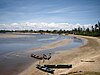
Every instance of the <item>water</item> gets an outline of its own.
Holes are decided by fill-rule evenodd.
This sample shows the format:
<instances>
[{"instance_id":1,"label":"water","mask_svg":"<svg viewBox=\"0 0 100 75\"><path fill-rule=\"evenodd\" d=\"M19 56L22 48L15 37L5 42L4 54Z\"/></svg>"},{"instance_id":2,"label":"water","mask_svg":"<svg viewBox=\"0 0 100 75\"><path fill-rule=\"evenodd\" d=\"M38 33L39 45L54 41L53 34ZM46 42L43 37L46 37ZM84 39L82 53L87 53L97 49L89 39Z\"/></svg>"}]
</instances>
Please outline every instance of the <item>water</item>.
<instances>
[{"instance_id":1,"label":"water","mask_svg":"<svg viewBox=\"0 0 100 75\"><path fill-rule=\"evenodd\" d=\"M82 45L83 43L83 41L79 39L67 36L58 35L54 35L46 34L48 35L32 34L20 34L21 36L25 35L26 37L9 38L0 38L0 74L3 75L18 75L16 74L25 68L33 62L37 61L37 60L30 57L30 54L33 53L43 54L44 53L48 54L50 51L52 54L56 52L56 51L60 51L63 50L61 51L68 49L78 47ZM58 41L64 39L66 39L64 38L70 39L68 38L73 39L73 41L67 45L62 46L46 50L40 51L32 51L31 48L35 48L49 44L53 42ZM30 51L32 52L27 52Z\"/></svg>"},{"instance_id":2,"label":"water","mask_svg":"<svg viewBox=\"0 0 100 75\"><path fill-rule=\"evenodd\" d=\"M65 45L51 49L47 49L42 51L33 51L34 54L41 54L39 53L45 54L52 53L53 54L58 51L63 51L68 50L74 48L76 48L80 46L84 45L84 40L77 38L75 38L67 36L66 37L66 38L70 39L68 38L73 39L73 41L66 45Z\"/></svg>"},{"instance_id":3,"label":"water","mask_svg":"<svg viewBox=\"0 0 100 75\"><path fill-rule=\"evenodd\" d=\"M48 36L36 34L32 35L33 34L29 35L26 35L31 37L27 37L13 38L0 38L0 55L1 55L10 51L14 51L25 50L30 48L42 46L46 44L48 44L52 42L56 41L60 39L63 39L65 37L61 37L57 35L46 35Z\"/></svg>"}]
</instances>

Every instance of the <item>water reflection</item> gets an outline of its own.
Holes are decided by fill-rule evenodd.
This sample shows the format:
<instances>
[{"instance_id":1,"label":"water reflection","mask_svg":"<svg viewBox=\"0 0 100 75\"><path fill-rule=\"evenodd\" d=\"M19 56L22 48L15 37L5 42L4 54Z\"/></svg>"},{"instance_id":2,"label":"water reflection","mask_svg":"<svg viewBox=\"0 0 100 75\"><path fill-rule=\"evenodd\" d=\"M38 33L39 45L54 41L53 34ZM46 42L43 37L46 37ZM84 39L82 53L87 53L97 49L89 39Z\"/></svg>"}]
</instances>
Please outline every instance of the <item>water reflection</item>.
<instances>
[{"instance_id":1,"label":"water reflection","mask_svg":"<svg viewBox=\"0 0 100 75\"><path fill-rule=\"evenodd\" d=\"M27 51L30 51L30 48L35 48L45 45L49 44L53 42L61 40L66 38L71 39L73 39L72 43L71 41L67 46L67 44L62 46L46 50L40 51L31 51L31 53L42 54L48 54L49 52L53 54L57 51L61 51L70 49L71 48L75 48L81 46L83 44L83 40L80 39L67 36L57 35L51 35L47 34L49 35L32 34L20 34L21 36L25 35L30 37L26 37L10 38L0 38L0 71L1 75L15 75L13 74L18 75L15 73L17 73L24 69L29 65L34 62L37 61L37 60L30 57L30 52Z\"/></svg>"}]
</instances>

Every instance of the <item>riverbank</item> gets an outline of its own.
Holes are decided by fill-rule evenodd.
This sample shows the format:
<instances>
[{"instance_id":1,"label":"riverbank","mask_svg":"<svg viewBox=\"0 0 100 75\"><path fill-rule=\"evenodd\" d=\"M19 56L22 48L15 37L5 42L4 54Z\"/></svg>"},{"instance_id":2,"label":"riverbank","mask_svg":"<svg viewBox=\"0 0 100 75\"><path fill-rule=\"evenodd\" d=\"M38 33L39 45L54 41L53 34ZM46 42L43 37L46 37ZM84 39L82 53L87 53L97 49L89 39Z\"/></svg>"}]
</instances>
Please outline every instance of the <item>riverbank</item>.
<instances>
[{"instance_id":1,"label":"riverbank","mask_svg":"<svg viewBox=\"0 0 100 75\"><path fill-rule=\"evenodd\" d=\"M70 69L57 69L55 70L55 74L53 75L76 75L74 74L79 75L77 74L88 75L86 74L91 75L97 75L97 74L99 75L100 73L100 63L99 65L100 61L100 39L95 37L81 36L77 36L75 34L74 37L83 38L88 40L86 45L82 46L78 48L73 49L64 51L62 52L58 52L54 55L52 57L49 61L47 61L44 63L41 62L41 64L71 64L74 66ZM18 75L42 75L47 74L43 72L36 69L35 66L38 62L35 63L31 65L31 66L21 73ZM72 36L73 36L73 35L69 35Z\"/></svg>"},{"instance_id":2,"label":"riverbank","mask_svg":"<svg viewBox=\"0 0 100 75\"><path fill-rule=\"evenodd\" d=\"M1 56L0 61L0 68L1 66L0 70L0 74L5 75L18 75L18 73L22 71L27 68L27 67L31 65L31 63L35 62L37 61L30 57L30 54L33 53L34 50L38 51L36 50L38 50L42 51L40 50L48 50L53 49L57 47L67 46L67 44L68 44L73 40L69 38L63 38L66 36L61 36L61 37L58 35L51 35L51 34L49 35L50 34L46 35L41 35L43 36L48 38L46 38L41 38L41 37L38 39L36 40L45 39L48 41L48 40L46 39L54 38L54 40L51 39L51 42L40 46L39 44L39 47L36 47L32 46L27 48L29 49L24 50L26 49L23 49L19 51L20 50L16 48L18 47L19 49L19 46L16 47L16 45L14 48L13 44L13 42L9 43L11 41L9 40L14 41L15 41L14 43L18 43L18 46L21 42L23 44L23 39L20 39L21 36L21 38L25 37L23 36L28 37L24 39L25 42L27 40L26 44L32 41L33 40L32 44L36 43L34 41L35 37L36 39L35 35L31 34L33 35L29 34L23 34L17 33L19 34L12 33L14 34L10 33L5 33L7 34L0 34L1 38L1 45L2 45L2 40L4 43L5 44L6 44L7 41L2 39L3 38L8 40L7 46L8 45L11 44L11 46L6 49L10 49L10 47L13 47L11 50L13 51L4 52L6 53L0 53L3 55L0 55ZM44 42L45 40L41 41L36 41L37 46L38 44L38 42ZM5 45L4 46L1 46L1 52L2 50L2 48L6 47ZM31 41L29 40L28 42L27 38L31 38L29 39L31 39ZM40 34L38 35L37 33L38 37L41 36ZM57 36L60 38L55 37ZM16 49L16 50L12 50L14 49ZM49 38L47 37L48 36L49 36ZM34 37L32 38L29 37ZM17 42L19 42L20 40L20 43ZM23 47L25 46L20 46ZM5 48L4 51L6 50ZM47 53L49 53L48 51ZM14 40L11 40L12 39ZM16 40L17 38L17 41Z\"/></svg>"},{"instance_id":3,"label":"riverbank","mask_svg":"<svg viewBox=\"0 0 100 75\"><path fill-rule=\"evenodd\" d=\"M30 36L26 36L29 34L40 34L38 33L24 33L17 32L13 33L0 33L0 38L14 38L27 37L32 37ZM22 35L23 35L23 36L22 37Z\"/></svg>"}]
</instances>

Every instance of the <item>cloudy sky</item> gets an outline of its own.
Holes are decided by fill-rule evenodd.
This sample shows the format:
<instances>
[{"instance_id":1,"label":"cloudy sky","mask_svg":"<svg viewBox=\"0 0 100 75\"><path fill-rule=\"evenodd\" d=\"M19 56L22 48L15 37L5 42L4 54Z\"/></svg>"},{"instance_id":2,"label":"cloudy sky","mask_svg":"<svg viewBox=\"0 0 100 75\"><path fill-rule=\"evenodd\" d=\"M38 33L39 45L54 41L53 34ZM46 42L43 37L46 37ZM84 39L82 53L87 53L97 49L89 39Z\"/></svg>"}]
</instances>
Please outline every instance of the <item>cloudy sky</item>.
<instances>
[{"instance_id":1,"label":"cloudy sky","mask_svg":"<svg viewBox=\"0 0 100 75\"><path fill-rule=\"evenodd\" d=\"M65 29L70 28L81 25L80 26L84 25L85 26L89 26L94 24L98 22L96 21L100 21L100 0L0 0L0 29L57 29L55 28L61 29L59 28Z\"/></svg>"}]
</instances>

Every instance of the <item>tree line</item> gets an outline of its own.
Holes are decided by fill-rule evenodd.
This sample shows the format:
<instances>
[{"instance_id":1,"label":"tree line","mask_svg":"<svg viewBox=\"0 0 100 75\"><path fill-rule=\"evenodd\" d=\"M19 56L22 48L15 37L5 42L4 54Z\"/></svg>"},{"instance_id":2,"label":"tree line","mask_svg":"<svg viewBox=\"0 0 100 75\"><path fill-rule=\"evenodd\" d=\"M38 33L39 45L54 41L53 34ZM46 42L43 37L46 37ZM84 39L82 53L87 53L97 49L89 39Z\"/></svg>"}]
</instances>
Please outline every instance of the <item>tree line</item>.
<instances>
[{"instance_id":1,"label":"tree line","mask_svg":"<svg viewBox=\"0 0 100 75\"><path fill-rule=\"evenodd\" d=\"M43 34L47 33L60 34L64 34L69 33L65 30L59 29L61 30L0 30L0 33L4 33L15 32L28 33L38 33Z\"/></svg>"},{"instance_id":2,"label":"tree line","mask_svg":"<svg viewBox=\"0 0 100 75\"><path fill-rule=\"evenodd\" d=\"M71 30L61 30L63 29L57 30L0 30L0 33L15 32L28 33L38 33L43 34L47 33L60 34L74 34L79 35L92 36L100 36L100 23L98 20L98 23L94 25L89 28L81 27L75 28Z\"/></svg>"},{"instance_id":3,"label":"tree line","mask_svg":"<svg viewBox=\"0 0 100 75\"><path fill-rule=\"evenodd\" d=\"M79 27L72 30L71 32L74 34L80 35L91 36L100 36L100 22L98 20L98 23L93 26L89 27L91 28L86 28L86 30L83 26L83 28Z\"/></svg>"}]
</instances>

